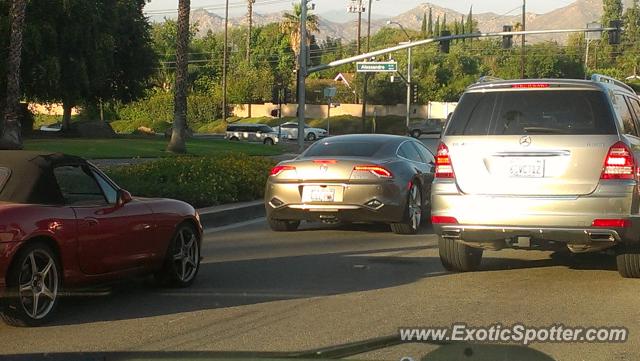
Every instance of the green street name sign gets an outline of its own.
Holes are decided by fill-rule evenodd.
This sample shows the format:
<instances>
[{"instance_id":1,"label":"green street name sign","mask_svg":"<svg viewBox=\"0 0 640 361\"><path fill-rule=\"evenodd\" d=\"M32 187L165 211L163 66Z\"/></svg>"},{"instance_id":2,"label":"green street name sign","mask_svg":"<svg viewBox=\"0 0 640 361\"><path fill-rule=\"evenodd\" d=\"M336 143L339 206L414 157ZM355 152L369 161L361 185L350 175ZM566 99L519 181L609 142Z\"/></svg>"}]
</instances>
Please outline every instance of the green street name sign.
<instances>
[{"instance_id":1,"label":"green street name sign","mask_svg":"<svg viewBox=\"0 0 640 361\"><path fill-rule=\"evenodd\" d=\"M360 62L356 63L357 68L357 72L396 72L398 69L397 62L393 61L388 62Z\"/></svg>"}]
</instances>

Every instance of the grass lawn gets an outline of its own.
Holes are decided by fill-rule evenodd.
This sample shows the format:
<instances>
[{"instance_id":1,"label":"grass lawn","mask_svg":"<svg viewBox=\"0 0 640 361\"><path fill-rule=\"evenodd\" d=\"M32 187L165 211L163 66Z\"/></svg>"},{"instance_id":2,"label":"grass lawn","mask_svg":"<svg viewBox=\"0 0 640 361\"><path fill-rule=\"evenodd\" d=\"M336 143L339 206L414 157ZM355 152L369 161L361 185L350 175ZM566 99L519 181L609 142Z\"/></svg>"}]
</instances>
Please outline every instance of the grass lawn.
<instances>
[{"instance_id":1,"label":"grass lawn","mask_svg":"<svg viewBox=\"0 0 640 361\"><path fill-rule=\"evenodd\" d=\"M110 158L148 158L173 156L165 151L168 141L162 138L151 139L137 138L116 138L114 139L25 139L24 146L26 150L59 152L91 159ZM202 156L218 155L225 152L240 152L250 155L259 155L264 156L281 154L285 150L279 146L271 146L241 142L232 142L225 140L192 139L187 141L187 150L189 155Z\"/></svg>"}]
</instances>

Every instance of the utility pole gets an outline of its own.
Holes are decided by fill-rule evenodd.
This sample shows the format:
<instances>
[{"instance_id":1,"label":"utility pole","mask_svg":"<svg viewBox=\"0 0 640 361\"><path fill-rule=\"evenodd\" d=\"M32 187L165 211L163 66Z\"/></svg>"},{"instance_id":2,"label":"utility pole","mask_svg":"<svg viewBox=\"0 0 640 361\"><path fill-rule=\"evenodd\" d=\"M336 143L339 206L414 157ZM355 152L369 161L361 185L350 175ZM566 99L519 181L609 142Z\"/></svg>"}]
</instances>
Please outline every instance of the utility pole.
<instances>
[{"instance_id":1,"label":"utility pole","mask_svg":"<svg viewBox=\"0 0 640 361\"><path fill-rule=\"evenodd\" d=\"M366 121L366 112L367 98L368 88L369 74L365 72L364 77L364 81L362 103L362 132L365 133ZM367 32L367 53L370 52L371 22L371 16L372 0L369 0L368 5L368 20L367 25L368 23Z\"/></svg>"},{"instance_id":2,"label":"utility pole","mask_svg":"<svg viewBox=\"0 0 640 361\"><path fill-rule=\"evenodd\" d=\"M307 0L301 0L300 29L299 28L300 36L299 67L297 74L298 76L298 100L298 107L297 111L298 119L298 136L297 136L299 151L302 152L304 148L305 111L305 80L307 73L307 29L306 25L307 19Z\"/></svg>"},{"instance_id":3,"label":"utility pole","mask_svg":"<svg viewBox=\"0 0 640 361\"><path fill-rule=\"evenodd\" d=\"M363 4L363 0L351 0L351 5L347 8L349 13L358 13L357 24L357 28L356 30L357 34L356 42L357 54L361 54L361 32L362 12L364 11ZM357 93L356 95L356 102L357 100ZM363 118L364 120L364 113ZM363 126L364 129L364 123Z\"/></svg>"},{"instance_id":4,"label":"utility pole","mask_svg":"<svg viewBox=\"0 0 640 361\"><path fill-rule=\"evenodd\" d=\"M408 132L410 125L411 100L412 78L412 48L408 48L407 51L407 92L406 97L407 95L406 106L406 126Z\"/></svg>"},{"instance_id":5,"label":"utility pole","mask_svg":"<svg viewBox=\"0 0 640 361\"><path fill-rule=\"evenodd\" d=\"M246 60L249 66L251 65L251 52L252 40L253 6L256 0L248 0L248 30L247 41L246 56ZM248 101L248 117L251 118L252 116L252 104L253 99L249 98Z\"/></svg>"},{"instance_id":6,"label":"utility pole","mask_svg":"<svg viewBox=\"0 0 640 361\"><path fill-rule=\"evenodd\" d=\"M226 0L225 4L225 14L224 37L223 62L223 71L222 69L223 77L223 96L222 103L223 123L227 123L227 69L228 47L228 28L229 6L229 0Z\"/></svg>"},{"instance_id":7,"label":"utility pole","mask_svg":"<svg viewBox=\"0 0 640 361\"><path fill-rule=\"evenodd\" d=\"M525 45L526 43L525 34L523 34L521 38L521 78L524 79L526 74L525 75L525 70L526 50ZM521 31L526 31L526 0L523 0L522 13L522 27Z\"/></svg>"}]
</instances>

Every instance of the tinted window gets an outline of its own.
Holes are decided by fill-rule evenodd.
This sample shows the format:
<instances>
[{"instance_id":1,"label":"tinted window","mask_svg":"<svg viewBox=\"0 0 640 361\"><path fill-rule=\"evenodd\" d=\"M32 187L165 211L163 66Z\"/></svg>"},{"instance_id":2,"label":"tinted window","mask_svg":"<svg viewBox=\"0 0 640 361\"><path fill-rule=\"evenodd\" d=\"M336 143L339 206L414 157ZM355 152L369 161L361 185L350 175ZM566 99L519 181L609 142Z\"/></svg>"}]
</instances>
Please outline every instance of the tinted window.
<instances>
[{"instance_id":1,"label":"tinted window","mask_svg":"<svg viewBox=\"0 0 640 361\"><path fill-rule=\"evenodd\" d=\"M97 181L106 199L109 204L117 204L117 190L108 182L100 175L92 171L92 173Z\"/></svg>"},{"instance_id":2,"label":"tinted window","mask_svg":"<svg viewBox=\"0 0 640 361\"><path fill-rule=\"evenodd\" d=\"M430 162L435 163L435 160L433 155L423 143L417 142L413 142L414 146L415 145L422 157L428 163Z\"/></svg>"},{"instance_id":3,"label":"tinted window","mask_svg":"<svg viewBox=\"0 0 640 361\"><path fill-rule=\"evenodd\" d=\"M424 163L425 161L420 155L415 147L411 143L413 142L404 142L400 147L398 151L398 155L402 157L413 161L418 162Z\"/></svg>"},{"instance_id":4,"label":"tinted window","mask_svg":"<svg viewBox=\"0 0 640 361\"><path fill-rule=\"evenodd\" d=\"M638 135L633 118L631 111L625 101L625 97L621 95L615 95L614 108L620 119L622 123L623 133L625 134L637 136Z\"/></svg>"},{"instance_id":5,"label":"tinted window","mask_svg":"<svg viewBox=\"0 0 640 361\"><path fill-rule=\"evenodd\" d=\"M260 126L259 129L259 131L264 132L273 132L273 129L271 127L267 126Z\"/></svg>"},{"instance_id":6,"label":"tinted window","mask_svg":"<svg viewBox=\"0 0 640 361\"><path fill-rule=\"evenodd\" d=\"M237 127L235 126L228 126L227 129L227 131L231 132L236 131Z\"/></svg>"},{"instance_id":7,"label":"tinted window","mask_svg":"<svg viewBox=\"0 0 640 361\"><path fill-rule=\"evenodd\" d=\"M82 167L78 166L62 166L54 169L54 175L66 204L78 205L89 204L105 203L105 198L101 190L96 181L90 173Z\"/></svg>"},{"instance_id":8,"label":"tinted window","mask_svg":"<svg viewBox=\"0 0 640 361\"><path fill-rule=\"evenodd\" d=\"M346 141L344 142L333 142L326 141L322 142L317 142L309 148L305 154L306 157L323 156L341 156L364 157L369 157L373 156L382 144L375 142L365 142L361 141L359 142L355 141L351 142Z\"/></svg>"},{"instance_id":9,"label":"tinted window","mask_svg":"<svg viewBox=\"0 0 640 361\"><path fill-rule=\"evenodd\" d=\"M10 169L4 167L0 167L0 190L1 192L4 187L4 186L8 180L11 173Z\"/></svg>"},{"instance_id":10,"label":"tinted window","mask_svg":"<svg viewBox=\"0 0 640 361\"><path fill-rule=\"evenodd\" d=\"M283 127L282 128L288 129L292 128L296 128L298 126L294 124L285 124L281 126Z\"/></svg>"},{"instance_id":11,"label":"tinted window","mask_svg":"<svg viewBox=\"0 0 640 361\"><path fill-rule=\"evenodd\" d=\"M634 98L627 98L628 102L632 109L635 114L636 120L636 125L638 126L640 123L640 102L638 99Z\"/></svg>"},{"instance_id":12,"label":"tinted window","mask_svg":"<svg viewBox=\"0 0 640 361\"><path fill-rule=\"evenodd\" d=\"M464 95L451 120L446 135L509 135L532 134L615 134L616 130L604 93L597 91L579 91L569 90L541 91L533 91L477 92L468 93Z\"/></svg>"}]
</instances>

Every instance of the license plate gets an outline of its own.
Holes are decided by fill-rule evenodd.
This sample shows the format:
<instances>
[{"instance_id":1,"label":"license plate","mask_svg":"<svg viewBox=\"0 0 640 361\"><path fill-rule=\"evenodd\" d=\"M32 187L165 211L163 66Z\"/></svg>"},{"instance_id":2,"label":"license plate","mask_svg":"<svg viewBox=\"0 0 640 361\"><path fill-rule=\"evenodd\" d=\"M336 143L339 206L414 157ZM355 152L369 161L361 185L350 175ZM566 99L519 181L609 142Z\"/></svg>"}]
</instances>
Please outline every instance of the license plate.
<instances>
[{"instance_id":1,"label":"license plate","mask_svg":"<svg viewBox=\"0 0 640 361\"><path fill-rule=\"evenodd\" d=\"M522 158L517 158L509 161L508 168L508 175L511 177L536 178L544 177L544 160L540 159Z\"/></svg>"},{"instance_id":2,"label":"license plate","mask_svg":"<svg viewBox=\"0 0 640 361\"><path fill-rule=\"evenodd\" d=\"M302 200L304 202L333 202L340 201L337 196L336 187L307 186L303 187Z\"/></svg>"}]
</instances>

